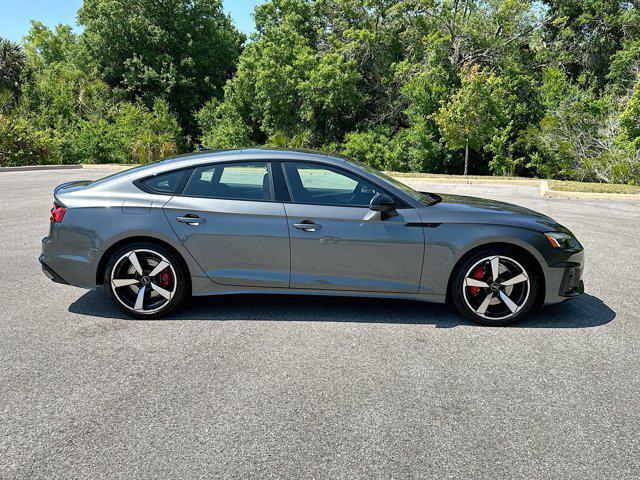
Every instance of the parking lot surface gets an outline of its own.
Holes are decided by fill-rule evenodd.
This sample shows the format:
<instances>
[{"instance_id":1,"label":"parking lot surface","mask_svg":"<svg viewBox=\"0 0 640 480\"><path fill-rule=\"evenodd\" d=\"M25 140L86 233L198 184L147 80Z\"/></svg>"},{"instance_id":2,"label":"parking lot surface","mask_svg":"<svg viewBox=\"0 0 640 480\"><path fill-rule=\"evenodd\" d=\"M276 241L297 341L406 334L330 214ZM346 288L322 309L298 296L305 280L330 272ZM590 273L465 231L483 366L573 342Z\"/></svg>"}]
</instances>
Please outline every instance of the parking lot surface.
<instances>
[{"instance_id":1,"label":"parking lot surface","mask_svg":"<svg viewBox=\"0 0 640 480\"><path fill-rule=\"evenodd\" d=\"M470 325L447 306L400 301L250 296L198 299L165 321L138 321L125 318L100 291L87 291L52 283L39 271L40 239L47 234L53 187L65 181L105 176L99 169L0 173L0 292L0 478L434 478L619 479L640 477L640 203L541 199L533 187L508 186L416 185L433 191L483 196L516 203L552 216L575 232L587 250L586 294L578 300L540 310L515 327L491 328Z\"/></svg>"}]
</instances>

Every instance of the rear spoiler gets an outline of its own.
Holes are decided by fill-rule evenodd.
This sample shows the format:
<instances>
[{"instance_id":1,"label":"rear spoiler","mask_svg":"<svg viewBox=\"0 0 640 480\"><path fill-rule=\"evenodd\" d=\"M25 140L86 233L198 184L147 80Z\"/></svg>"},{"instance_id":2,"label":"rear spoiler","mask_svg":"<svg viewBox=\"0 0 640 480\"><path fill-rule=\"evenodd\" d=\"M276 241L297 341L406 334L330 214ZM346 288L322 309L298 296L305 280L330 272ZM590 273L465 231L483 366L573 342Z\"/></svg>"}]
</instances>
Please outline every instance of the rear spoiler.
<instances>
[{"instance_id":1,"label":"rear spoiler","mask_svg":"<svg viewBox=\"0 0 640 480\"><path fill-rule=\"evenodd\" d=\"M85 186L93 182L90 180L80 180L74 181L66 182L55 187L54 190L54 200L56 204L63 205L63 204L58 197L58 194L64 190L74 187L80 187Z\"/></svg>"},{"instance_id":2,"label":"rear spoiler","mask_svg":"<svg viewBox=\"0 0 640 480\"><path fill-rule=\"evenodd\" d=\"M93 182L89 180L77 180L79 181L74 181L66 182L55 187L54 190L54 195L65 189L76 186L85 186Z\"/></svg>"}]
</instances>

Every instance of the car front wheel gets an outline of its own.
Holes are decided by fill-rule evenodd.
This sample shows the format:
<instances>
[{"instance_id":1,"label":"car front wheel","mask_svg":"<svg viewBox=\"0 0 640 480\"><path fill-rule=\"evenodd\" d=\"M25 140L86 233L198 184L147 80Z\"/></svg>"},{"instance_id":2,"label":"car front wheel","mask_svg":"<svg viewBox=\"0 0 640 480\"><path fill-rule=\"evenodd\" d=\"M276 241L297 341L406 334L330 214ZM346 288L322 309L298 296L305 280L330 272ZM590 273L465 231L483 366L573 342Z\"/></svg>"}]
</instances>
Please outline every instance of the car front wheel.
<instances>
[{"instance_id":1,"label":"car front wheel","mask_svg":"<svg viewBox=\"0 0 640 480\"><path fill-rule=\"evenodd\" d=\"M529 312L535 303L538 289L538 280L528 259L514 251L500 248L479 251L465 260L454 273L451 296L454 304L461 313L475 322L486 325L501 326L517 322Z\"/></svg>"},{"instance_id":2,"label":"car front wheel","mask_svg":"<svg viewBox=\"0 0 640 480\"><path fill-rule=\"evenodd\" d=\"M178 307L184 300L188 292L188 279L181 264L172 252L158 245L143 243L137 243L125 247L117 251L110 259L105 270L104 285L108 295L118 307L133 317L149 319L157 318L169 313Z\"/></svg>"}]
</instances>

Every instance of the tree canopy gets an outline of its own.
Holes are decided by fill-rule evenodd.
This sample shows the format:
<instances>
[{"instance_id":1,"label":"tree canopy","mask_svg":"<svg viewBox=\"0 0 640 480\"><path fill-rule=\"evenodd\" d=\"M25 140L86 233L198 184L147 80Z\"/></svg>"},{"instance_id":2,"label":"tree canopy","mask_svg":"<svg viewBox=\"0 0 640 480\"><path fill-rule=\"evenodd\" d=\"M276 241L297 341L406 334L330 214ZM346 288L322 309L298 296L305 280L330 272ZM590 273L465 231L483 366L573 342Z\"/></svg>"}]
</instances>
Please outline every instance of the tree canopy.
<instances>
[{"instance_id":1,"label":"tree canopy","mask_svg":"<svg viewBox=\"0 0 640 480\"><path fill-rule=\"evenodd\" d=\"M64 24L52 30L35 21L20 47L7 43L8 59L2 66L2 86L8 98L0 122L3 148L16 152L30 150L23 144L33 137L32 159L12 153L10 162L145 162L201 144L211 148L269 145L315 148L349 155L386 170L536 176L606 182L640 183L640 30L639 1L630 0L268 0L255 8L256 31L248 40L237 31L217 0L85 0L77 16L84 29L78 36Z\"/></svg>"},{"instance_id":2,"label":"tree canopy","mask_svg":"<svg viewBox=\"0 0 640 480\"><path fill-rule=\"evenodd\" d=\"M150 108L159 97L171 106L186 134L195 135L195 124L193 113L212 97L222 98L222 88L234 71L244 38L234 27L229 17L223 12L220 0L86 0L78 13L78 22L85 27L80 39L81 55L103 81L125 98L132 101L140 100Z\"/></svg>"},{"instance_id":3,"label":"tree canopy","mask_svg":"<svg viewBox=\"0 0 640 480\"><path fill-rule=\"evenodd\" d=\"M25 79L27 67L27 58L23 51L18 46L7 40L0 38L0 113L13 107L13 106L20 96Z\"/></svg>"}]
</instances>

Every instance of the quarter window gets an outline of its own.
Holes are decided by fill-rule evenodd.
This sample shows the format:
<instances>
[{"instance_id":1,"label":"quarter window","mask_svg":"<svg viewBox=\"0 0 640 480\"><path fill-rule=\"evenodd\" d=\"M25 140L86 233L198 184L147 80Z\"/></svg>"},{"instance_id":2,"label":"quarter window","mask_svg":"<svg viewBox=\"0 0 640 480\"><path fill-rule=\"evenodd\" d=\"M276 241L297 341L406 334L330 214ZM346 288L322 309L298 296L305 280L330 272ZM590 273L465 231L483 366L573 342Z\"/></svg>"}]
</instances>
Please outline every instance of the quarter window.
<instances>
[{"instance_id":1,"label":"quarter window","mask_svg":"<svg viewBox=\"0 0 640 480\"><path fill-rule=\"evenodd\" d=\"M379 191L369 183L339 170L317 164L288 162L284 164L293 202L325 205L348 206L368 207L372 199Z\"/></svg>"},{"instance_id":2,"label":"quarter window","mask_svg":"<svg viewBox=\"0 0 640 480\"><path fill-rule=\"evenodd\" d=\"M153 193L162 194L173 195L179 192L185 178L185 176L189 174L189 170L180 170L154 176L141 181L143 188Z\"/></svg>"},{"instance_id":3,"label":"quarter window","mask_svg":"<svg viewBox=\"0 0 640 480\"><path fill-rule=\"evenodd\" d=\"M200 197L242 200L273 200L273 191L270 164L266 162L219 164L200 167L195 169L184 190L184 195Z\"/></svg>"}]
</instances>

